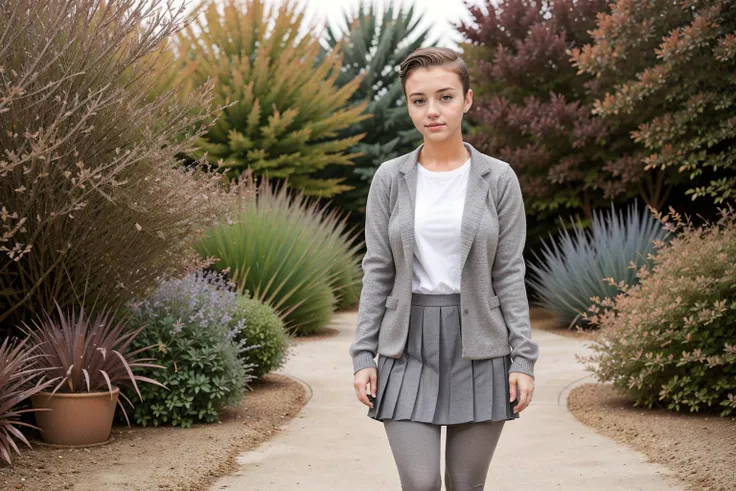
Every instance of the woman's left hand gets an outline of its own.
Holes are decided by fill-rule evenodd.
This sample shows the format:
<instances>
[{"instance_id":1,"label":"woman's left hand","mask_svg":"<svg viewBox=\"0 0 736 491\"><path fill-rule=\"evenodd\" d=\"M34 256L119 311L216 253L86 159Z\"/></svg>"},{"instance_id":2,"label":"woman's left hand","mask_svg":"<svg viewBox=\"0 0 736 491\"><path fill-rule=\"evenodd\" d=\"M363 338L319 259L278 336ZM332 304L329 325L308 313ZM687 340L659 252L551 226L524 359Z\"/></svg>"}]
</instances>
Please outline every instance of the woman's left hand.
<instances>
[{"instance_id":1,"label":"woman's left hand","mask_svg":"<svg viewBox=\"0 0 736 491\"><path fill-rule=\"evenodd\" d=\"M529 404L531 402L534 390L534 378L527 374L518 372L512 372L509 374L510 392L510 402L514 401L518 397L518 404L513 408L515 412L522 412ZM518 386L518 393L517 390L517 384Z\"/></svg>"}]
</instances>

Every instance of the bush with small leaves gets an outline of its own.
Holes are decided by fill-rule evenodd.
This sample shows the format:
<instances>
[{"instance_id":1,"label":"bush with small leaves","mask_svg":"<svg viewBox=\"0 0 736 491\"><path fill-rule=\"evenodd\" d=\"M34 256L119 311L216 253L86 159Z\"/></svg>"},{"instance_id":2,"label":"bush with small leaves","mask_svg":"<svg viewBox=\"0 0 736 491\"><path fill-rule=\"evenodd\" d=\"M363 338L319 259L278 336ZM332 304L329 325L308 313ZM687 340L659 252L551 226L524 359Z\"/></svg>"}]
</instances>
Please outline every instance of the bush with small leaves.
<instances>
[{"instance_id":1,"label":"bush with small leaves","mask_svg":"<svg viewBox=\"0 0 736 491\"><path fill-rule=\"evenodd\" d=\"M243 316L246 320L244 326L236 338L253 347L240 356L245 362L254 366L252 374L256 379L272 371L279 369L285 364L287 358L289 345L291 337L285 332L283 323L273 308L257 300L243 295L237 301L238 307L234 315L234 322L239 322Z\"/></svg>"},{"instance_id":2,"label":"bush with small leaves","mask_svg":"<svg viewBox=\"0 0 736 491\"><path fill-rule=\"evenodd\" d=\"M655 265L651 270L643 266L637 273L640 283L632 287L621 283L622 292L612 299L597 300L585 317L602 328L592 346L594 355L577 357L602 381L612 381L613 385L634 398L636 406L659 406L673 411L710 412L720 410L720 417L731 415L736 409L736 270L736 214L730 205L728 210L720 210L721 218L713 225L694 227L688 219L686 224L674 210L669 210L677 224L668 224L669 216L662 219L671 232L683 227L682 232L666 247L659 243L660 250L653 259Z\"/></svg>"}]
</instances>

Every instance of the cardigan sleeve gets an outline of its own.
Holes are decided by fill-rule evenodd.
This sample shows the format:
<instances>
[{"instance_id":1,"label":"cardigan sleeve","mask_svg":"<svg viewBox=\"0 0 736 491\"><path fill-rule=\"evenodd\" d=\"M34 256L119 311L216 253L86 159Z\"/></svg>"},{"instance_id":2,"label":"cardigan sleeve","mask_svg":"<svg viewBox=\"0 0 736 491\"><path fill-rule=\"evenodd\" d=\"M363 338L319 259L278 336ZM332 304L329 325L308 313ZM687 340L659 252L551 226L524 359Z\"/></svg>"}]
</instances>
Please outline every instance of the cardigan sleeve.
<instances>
[{"instance_id":1,"label":"cardigan sleeve","mask_svg":"<svg viewBox=\"0 0 736 491\"><path fill-rule=\"evenodd\" d=\"M353 374L364 368L377 366L374 360L377 350L379 328L385 312L385 302L393 286L395 275L395 267L388 232L390 213L389 193L390 183L384 178L381 166L379 166L371 183L366 205L365 238L366 253L362 261L363 278L358 311L358 319L354 343L350 345L349 351L353 361Z\"/></svg>"},{"instance_id":2,"label":"cardigan sleeve","mask_svg":"<svg viewBox=\"0 0 736 491\"><path fill-rule=\"evenodd\" d=\"M518 177L510 165L499 183L497 210L499 225L499 235L497 249L492 270L492 274L494 289L499 298L501 310L508 330L512 361L509 372L521 372L534 377L534 366L538 358L539 350L538 345L531 339L531 330L529 308L525 285L526 266L523 256L527 230L525 209Z\"/></svg>"}]
</instances>

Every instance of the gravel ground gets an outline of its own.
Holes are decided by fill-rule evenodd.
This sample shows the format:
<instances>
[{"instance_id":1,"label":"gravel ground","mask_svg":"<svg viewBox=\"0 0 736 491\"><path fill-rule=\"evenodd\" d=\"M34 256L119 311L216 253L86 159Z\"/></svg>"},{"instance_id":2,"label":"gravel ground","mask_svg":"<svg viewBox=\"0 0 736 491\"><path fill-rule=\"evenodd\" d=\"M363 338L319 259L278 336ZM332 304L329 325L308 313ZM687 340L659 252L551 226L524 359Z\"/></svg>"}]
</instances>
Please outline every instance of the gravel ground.
<instances>
[{"instance_id":1,"label":"gravel ground","mask_svg":"<svg viewBox=\"0 0 736 491\"><path fill-rule=\"evenodd\" d=\"M633 401L620 393L609 384L589 383L574 388L569 395L568 407L576 418L600 432L643 453L652 461L666 466L674 471L694 491L736 491L736 417L721 418L716 415L690 414L677 414L661 409L649 409L633 406ZM553 318L537 307L532 307L531 312L534 327L560 335L590 341L596 336L596 331L569 330L555 322Z\"/></svg>"},{"instance_id":2,"label":"gravel ground","mask_svg":"<svg viewBox=\"0 0 736 491\"><path fill-rule=\"evenodd\" d=\"M195 491L204 490L219 477L235 469L235 457L240 453L254 448L280 431L279 427L297 415L308 400L309 394L302 384L288 377L272 373L255 382L251 382L242 406L227 408L221 412L221 424L195 425L191 428L114 426L112 435L114 439L107 445L82 449L59 449L35 444L32 451L25 446L20 457L13 455L14 468L0 464L0 488L51 491L72 489L88 491L153 490L178 490Z\"/></svg>"},{"instance_id":3,"label":"gravel ground","mask_svg":"<svg viewBox=\"0 0 736 491\"><path fill-rule=\"evenodd\" d=\"M610 384L588 383L574 388L569 395L568 406L575 417L605 435L644 453L650 460L666 466L674 471L693 491L736 491L736 418L697 414L676 414L660 409L635 408L632 401L622 396Z\"/></svg>"}]
</instances>

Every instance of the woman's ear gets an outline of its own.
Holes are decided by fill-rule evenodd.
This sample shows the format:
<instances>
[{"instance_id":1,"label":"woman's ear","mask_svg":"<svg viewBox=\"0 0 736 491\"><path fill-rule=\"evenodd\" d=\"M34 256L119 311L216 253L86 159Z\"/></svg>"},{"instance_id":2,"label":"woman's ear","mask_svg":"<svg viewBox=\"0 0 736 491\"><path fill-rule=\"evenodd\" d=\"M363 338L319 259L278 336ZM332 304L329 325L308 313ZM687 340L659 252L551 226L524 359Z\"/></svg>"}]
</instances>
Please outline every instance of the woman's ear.
<instances>
[{"instance_id":1,"label":"woman's ear","mask_svg":"<svg viewBox=\"0 0 736 491\"><path fill-rule=\"evenodd\" d=\"M472 106L473 100L473 94L472 89L468 89L468 92L465 97L464 112L465 113L467 113Z\"/></svg>"}]
</instances>

